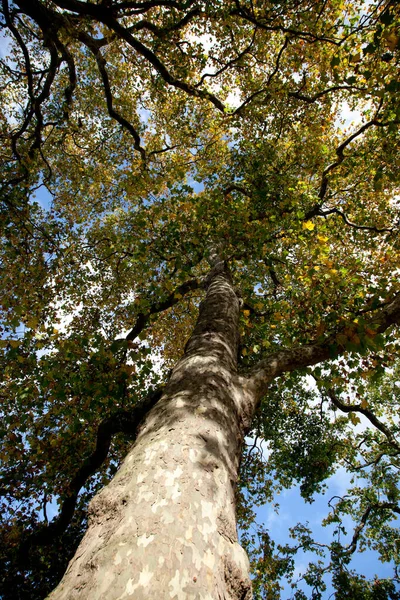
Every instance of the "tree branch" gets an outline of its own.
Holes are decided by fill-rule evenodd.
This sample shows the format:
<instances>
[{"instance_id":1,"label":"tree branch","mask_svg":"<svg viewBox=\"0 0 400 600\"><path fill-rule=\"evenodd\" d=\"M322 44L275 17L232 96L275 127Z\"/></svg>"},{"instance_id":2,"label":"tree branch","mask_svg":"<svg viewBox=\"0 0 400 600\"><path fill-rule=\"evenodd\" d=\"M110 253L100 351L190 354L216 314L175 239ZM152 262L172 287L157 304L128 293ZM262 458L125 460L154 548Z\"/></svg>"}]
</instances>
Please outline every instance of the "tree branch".
<instances>
[{"instance_id":1,"label":"tree branch","mask_svg":"<svg viewBox=\"0 0 400 600\"><path fill-rule=\"evenodd\" d=\"M194 87L198 87L203 84L204 80L208 77L214 78L221 74L238 62L250 51L254 43L255 35L254 31L251 41L245 49L239 53L234 58L229 61L225 63L226 64L214 73L204 73L201 77L199 81ZM233 113L236 114L237 110Z\"/></svg>"},{"instance_id":2,"label":"tree branch","mask_svg":"<svg viewBox=\"0 0 400 600\"><path fill-rule=\"evenodd\" d=\"M324 200L328 186L329 181L328 178L329 173L342 163L344 159L344 151L347 146L355 139L361 135L365 131L371 127L378 124L377 118L375 118L365 123L356 131L340 144L336 149L337 160L328 166L324 171L322 175L322 178L318 195L320 202Z\"/></svg>"},{"instance_id":3,"label":"tree branch","mask_svg":"<svg viewBox=\"0 0 400 600\"><path fill-rule=\"evenodd\" d=\"M318 41L322 41L339 46L343 40L341 39L336 40L322 35L321 36L308 31L304 31L283 25L279 24L274 24L272 18L268 21L266 17L262 20L256 17L245 8L241 6L239 1L235 0L236 8L229 13L233 16L236 15L244 20L249 22L261 29L267 31L272 31L285 33L306 41L310 43L314 43Z\"/></svg>"},{"instance_id":4,"label":"tree branch","mask_svg":"<svg viewBox=\"0 0 400 600\"><path fill-rule=\"evenodd\" d=\"M106 69L106 61L102 55L94 40L82 32L79 36L80 39L93 54L96 60L100 75L102 80L108 112L111 118L115 119L120 125L130 133L134 141L134 147L141 155L143 161L146 162L146 153L141 144L140 136L132 124L119 113L115 109L113 105L113 100L108 73Z\"/></svg>"},{"instance_id":5,"label":"tree branch","mask_svg":"<svg viewBox=\"0 0 400 600\"><path fill-rule=\"evenodd\" d=\"M329 93L343 90L350 91L355 90L359 92L365 92L367 88L360 88L355 86L349 85L337 85L325 89L317 93L312 96L307 96L301 93L301 89L295 92L288 92L288 96L304 101L308 104L312 104L325 95L329 94Z\"/></svg>"},{"instance_id":6,"label":"tree branch","mask_svg":"<svg viewBox=\"0 0 400 600\"><path fill-rule=\"evenodd\" d=\"M332 348L335 348L335 357L343 353L346 348L336 345L336 335L342 331L339 330L322 341L308 344L295 348L283 350L279 350L262 359L252 370L248 376L248 385L255 395L256 399L259 400L265 392L266 388L271 381L285 372L289 372L325 361L332 357ZM400 323L400 293L395 298L373 314L364 324L374 328L377 333L382 333L388 329L391 325Z\"/></svg>"},{"instance_id":7,"label":"tree branch","mask_svg":"<svg viewBox=\"0 0 400 600\"><path fill-rule=\"evenodd\" d=\"M400 507L394 503L388 502L382 502L368 505L363 514L358 525L354 528L353 536L351 541L347 547L339 553L341 556L348 555L352 554L356 552L357 548L358 541L361 534L366 525L371 513L384 509L385 510L391 510L396 513L400 515Z\"/></svg>"},{"instance_id":8,"label":"tree branch","mask_svg":"<svg viewBox=\"0 0 400 600\"><path fill-rule=\"evenodd\" d=\"M188 83L174 77L165 65L150 49L137 39L115 19L110 16L112 15L107 15L100 20L128 43L134 49L150 63L164 80L168 84L185 92L189 95L210 101L217 109L223 113L225 112L225 105L214 95L206 90L198 89Z\"/></svg>"},{"instance_id":9,"label":"tree branch","mask_svg":"<svg viewBox=\"0 0 400 600\"><path fill-rule=\"evenodd\" d=\"M334 405L343 412L347 413L354 412L358 412L363 415L380 431L385 435L390 445L400 454L400 446L395 437L388 427L383 422L378 419L372 411L367 408L363 408L360 404L351 404L351 405L343 403L337 396L333 390L328 388L325 391ZM319 381L320 380L314 376L315 381Z\"/></svg>"},{"instance_id":10,"label":"tree branch","mask_svg":"<svg viewBox=\"0 0 400 600\"><path fill-rule=\"evenodd\" d=\"M376 233L382 233L386 232L390 233L394 232L392 228L379 228L375 226L359 225L350 221L346 215L342 211L337 208L332 208L325 211L321 209L317 214L317 216L325 217L331 214L336 214L340 216L346 224L350 226L355 229L360 230L370 231Z\"/></svg>"},{"instance_id":11,"label":"tree branch","mask_svg":"<svg viewBox=\"0 0 400 600\"><path fill-rule=\"evenodd\" d=\"M90 476L94 474L107 457L113 435L120 432L128 433L135 440L138 434L139 427L149 410L158 402L162 394L162 388L158 388L147 396L129 411L120 411L103 420L100 424L97 431L96 448L84 462L68 485L66 496L63 501L59 515L48 525L29 535L22 542L20 548L21 555L25 556L32 547L49 544L66 530L72 519L75 510L78 494Z\"/></svg>"},{"instance_id":12,"label":"tree branch","mask_svg":"<svg viewBox=\"0 0 400 600\"><path fill-rule=\"evenodd\" d=\"M127 335L125 339L132 342L143 330L148 324L152 315L162 312L173 306L179 302L181 297L190 291L196 290L201 288L201 282L196 279L192 279L183 283L176 288L162 301L154 303L146 313L140 312L137 317L135 325Z\"/></svg>"}]
</instances>

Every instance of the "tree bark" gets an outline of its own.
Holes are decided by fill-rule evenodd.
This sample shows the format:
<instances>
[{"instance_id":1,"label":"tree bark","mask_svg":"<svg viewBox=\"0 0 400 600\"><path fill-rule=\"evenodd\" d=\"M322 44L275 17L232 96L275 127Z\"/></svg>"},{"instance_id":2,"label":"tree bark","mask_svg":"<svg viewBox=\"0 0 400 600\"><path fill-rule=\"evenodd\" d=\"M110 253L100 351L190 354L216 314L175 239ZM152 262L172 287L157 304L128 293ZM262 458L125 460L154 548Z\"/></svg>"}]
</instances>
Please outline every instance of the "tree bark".
<instances>
[{"instance_id":1,"label":"tree bark","mask_svg":"<svg viewBox=\"0 0 400 600\"><path fill-rule=\"evenodd\" d=\"M228 272L222 263L217 263L210 275L206 297L200 308L198 321L182 358L175 367L161 399L149 413L135 443L115 477L90 503L88 530L58 587L50 594L49 599L120 600L131 597L136 600L174 598L180 600L248 600L252 597L248 558L238 542L235 512L235 489L243 440L250 423L255 404L255 396L237 372L239 303Z\"/></svg>"}]
</instances>

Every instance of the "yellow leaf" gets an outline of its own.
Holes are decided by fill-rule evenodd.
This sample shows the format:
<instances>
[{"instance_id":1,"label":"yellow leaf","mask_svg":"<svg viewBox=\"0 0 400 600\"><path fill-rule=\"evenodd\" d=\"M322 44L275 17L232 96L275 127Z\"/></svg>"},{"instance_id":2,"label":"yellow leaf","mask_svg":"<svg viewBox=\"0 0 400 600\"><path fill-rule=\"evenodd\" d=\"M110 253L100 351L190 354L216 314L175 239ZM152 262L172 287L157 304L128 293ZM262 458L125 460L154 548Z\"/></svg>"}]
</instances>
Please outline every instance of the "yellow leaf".
<instances>
[{"instance_id":1,"label":"yellow leaf","mask_svg":"<svg viewBox=\"0 0 400 600\"><path fill-rule=\"evenodd\" d=\"M321 234L317 235L317 239L321 242L325 242L328 241L328 237L323 235L319 235Z\"/></svg>"},{"instance_id":2,"label":"yellow leaf","mask_svg":"<svg viewBox=\"0 0 400 600\"><path fill-rule=\"evenodd\" d=\"M282 314L278 312L272 315L272 317L275 321L279 321L283 319L284 318Z\"/></svg>"},{"instance_id":3,"label":"yellow leaf","mask_svg":"<svg viewBox=\"0 0 400 600\"><path fill-rule=\"evenodd\" d=\"M243 310L243 314L246 318L249 317L250 313L250 310Z\"/></svg>"},{"instance_id":4,"label":"yellow leaf","mask_svg":"<svg viewBox=\"0 0 400 600\"><path fill-rule=\"evenodd\" d=\"M315 226L311 221L305 221L302 226L304 230L308 230L310 231L314 230Z\"/></svg>"},{"instance_id":5,"label":"yellow leaf","mask_svg":"<svg viewBox=\"0 0 400 600\"><path fill-rule=\"evenodd\" d=\"M353 425L356 425L361 422L359 418L355 413L351 412L349 413L349 417Z\"/></svg>"},{"instance_id":6,"label":"yellow leaf","mask_svg":"<svg viewBox=\"0 0 400 600\"><path fill-rule=\"evenodd\" d=\"M386 44L389 49L389 50L394 51L398 43L399 39L395 32L385 32L383 35L386 40L387 44Z\"/></svg>"},{"instance_id":7,"label":"yellow leaf","mask_svg":"<svg viewBox=\"0 0 400 600\"><path fill-rule=\"evenodd\" d=\"M358 52L350 57L350 62L353 63L357 63L361 62L362 58L361 57L361 53Z\"/></svg>"},{"instance_id":8,"label":"yellow leaf","mask_svg":"<svg viewBox=\"0 0 400 600\"><path fill-rule=\"evenodd\" d=\"M33 330L37 328L38 326L38 319L34 318L32 318L26 321L26 326Z\"/></svg>"},{"instance_id":9,"label":"yellow leaf","mask_svg":"<svg viewBox=\"0 0 400 600\"><path fill-rule=\"evenodd\" d=\"M363 399L360 404L360 407L363 409L367 409L368 407L368 401L365 399Z\"/></svg>"}]
</instances>

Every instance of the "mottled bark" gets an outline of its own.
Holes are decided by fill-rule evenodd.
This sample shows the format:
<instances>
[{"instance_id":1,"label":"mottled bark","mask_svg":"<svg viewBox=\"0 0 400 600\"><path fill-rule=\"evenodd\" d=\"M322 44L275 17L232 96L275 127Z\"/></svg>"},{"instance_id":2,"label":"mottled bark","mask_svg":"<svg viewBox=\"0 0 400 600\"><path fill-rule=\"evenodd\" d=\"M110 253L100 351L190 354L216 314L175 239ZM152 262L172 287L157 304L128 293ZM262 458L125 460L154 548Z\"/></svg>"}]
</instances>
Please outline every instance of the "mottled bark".
<instances>
[{"instance_id":1,"label":"mottled bark","mask_svg":"<svg viewBox=\"0 0 400 600\"><path fill-rule=\"evenodd\" d=\"M235 490L242 442L254 408L254 398L247 389L245 380L237 376L239 302L227 272L221 264L216 263L211 276L206 298L201 307L198 322L186 347L184 355L175 368L161 399L149 413L135 444L114 479L92 500L89 510L89 528L61 583L50 596L51 600L74 599L96 600L149 599L215 600L219 599L244 600L251 598L248 560L237 539L235 512Z\"/></svg>"}]
</instances>

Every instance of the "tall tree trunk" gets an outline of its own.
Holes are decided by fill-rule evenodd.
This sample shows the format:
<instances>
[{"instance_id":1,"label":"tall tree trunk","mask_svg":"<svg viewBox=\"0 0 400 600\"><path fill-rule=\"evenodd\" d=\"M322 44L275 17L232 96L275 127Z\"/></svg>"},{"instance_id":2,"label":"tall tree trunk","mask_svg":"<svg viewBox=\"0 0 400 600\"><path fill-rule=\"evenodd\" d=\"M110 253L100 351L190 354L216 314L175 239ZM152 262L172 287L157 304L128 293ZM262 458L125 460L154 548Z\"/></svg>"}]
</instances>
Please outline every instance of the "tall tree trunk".
<instances>
[{"instance_id":1,"label":"tall tree trunk","mask_svg":"<svg viewBox=\"0 0 400 600\"><path fill-rule=\"evenodd\" d=\"M201 306L198 321L181 360L177 364L161 399L149 413L136 442L112 482L93 499L89 508L89 527L63 579L49 599L121 600L127 598L142 599L215 600L219 599L244 600L251 598L248 558L238 543L235 514L235 492L242 442L250 420L255 400L245 381L237 375L239 303L227 269L219 262L210 273L207 295Z\"/></svg>"}]
</instances>

